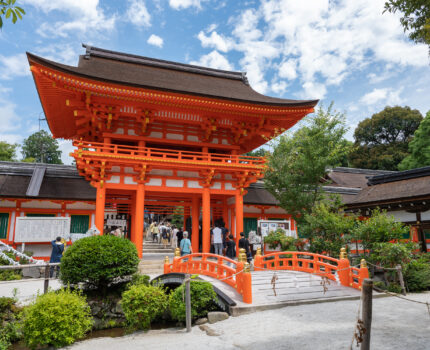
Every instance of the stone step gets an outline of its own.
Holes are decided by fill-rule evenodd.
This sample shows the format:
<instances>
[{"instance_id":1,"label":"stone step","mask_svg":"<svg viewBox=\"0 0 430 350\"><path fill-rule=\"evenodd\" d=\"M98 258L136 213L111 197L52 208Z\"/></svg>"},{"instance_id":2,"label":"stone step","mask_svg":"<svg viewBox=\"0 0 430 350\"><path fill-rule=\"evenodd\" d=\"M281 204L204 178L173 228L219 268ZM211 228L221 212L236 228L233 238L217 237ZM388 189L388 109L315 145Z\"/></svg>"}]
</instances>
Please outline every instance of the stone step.
<instances>
[{"instance_id":1,"label":"stone step","mask_svg":"<svg viewBox=\"0 0 430 350\"><path fill-rule=\"evenodd\" d=\"M172 249L145 249L144 247L143 252L143 254L148 253L152 253L150 254L157 253L173 253Z\"/></svg>"},{"instance_id":2,"label":"stone step","mask_svg":"<svg viewBox=\"0 0 430 350\"><path fill-rule=\"evenodd\" d=\"M142 260L139 264L139 266L162 266L164 260L160 256L160 260Z\"/></svg>"}]
</instances>

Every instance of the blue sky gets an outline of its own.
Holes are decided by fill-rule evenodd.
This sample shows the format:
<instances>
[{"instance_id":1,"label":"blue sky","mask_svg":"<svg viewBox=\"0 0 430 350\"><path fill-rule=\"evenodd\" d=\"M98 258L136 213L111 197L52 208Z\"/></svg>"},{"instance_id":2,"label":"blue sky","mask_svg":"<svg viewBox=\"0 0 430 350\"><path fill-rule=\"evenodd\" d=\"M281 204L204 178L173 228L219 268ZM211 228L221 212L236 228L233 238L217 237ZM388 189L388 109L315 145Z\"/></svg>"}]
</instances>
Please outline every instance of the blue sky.
<instances>
[{"instance_id":1,"label":"blue sky","mask_svg":"<svg viewBox=\"0 0 430 350\"><path fill-rule=\"evenodd\" d=\"M408 105L425 113L430 109L429 89L430 83L430 67L427 46L410 43L402 30L397 15L382 14L385 0L264 0L258 1L220 0L17 0L28 14L16 24L6 21L0 36L0 140L19 143L39 128L38 119L43 113L25 56L26 51L70 65L77 65L78 55L85 52L80 43L151 57L218 68L245 71L254 89L267 95L289 98L306 99L320 98L325 106L334 101L336 110L346 112L349 131L347 137L352 140L353 131L358 122L389 105ZM70 142L60 140L64 162L69 163ZM46 129L46 122L40 125Z\"/></svg>"}]
</instances>

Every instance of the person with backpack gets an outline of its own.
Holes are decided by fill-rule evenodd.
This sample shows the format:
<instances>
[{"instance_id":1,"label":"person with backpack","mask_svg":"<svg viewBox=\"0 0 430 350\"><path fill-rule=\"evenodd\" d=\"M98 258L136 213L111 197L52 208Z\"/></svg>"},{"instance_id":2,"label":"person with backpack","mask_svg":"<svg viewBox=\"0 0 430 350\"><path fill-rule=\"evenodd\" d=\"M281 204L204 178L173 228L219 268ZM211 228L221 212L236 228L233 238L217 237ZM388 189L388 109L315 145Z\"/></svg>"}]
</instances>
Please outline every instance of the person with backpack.
<instances>
[{"instance_id":1,"label":"person with backpack","mask_svg":"<svg viewBox=\"0 0 430 350\"><path fill-rule=\"evenodd\" d=\"M63 255L65 245L62 242L62 238L57 236L56 240L51 241L52 249L52 250L49 263L60 263L61 259ZM51 266L50 271L50 277L52 278L54 274L54 268L56 271L56 273L58 276L59 266Z\"/></svg>"},{"instance_id":2,"label":"person with backpack","mask_svg":"<svg viewBox=\"0 0 430 350\"><path fill-rule=\"evenodd\" d=\"M243 232L241 232L240 235L241 239L240 237L238 244L240 250L241 248L245 249L247 261L249 263L251 263L252 259L252 254L250 248L249 242L247 238L245 238L245 236Z\"/></svg>"},{"instance_id":3,"label":"person with backpack","mask_svg":"<svg viewBox=\"0 0 430 350\"><path fill-rule=\"evenodd\" d=\"M169 235L168 230L169 228L167 226L163 225L161 227L161 231L162 245L163 243L165 250L167 247L168 243L168 239Z\"/></svg>"},{"instance_id":4,"label":"person with backpack","mask_svg":"<svg viewBox=\"0 0 430 350\"><path fill-rule=\"evenodd\" d=\"M235 243L233 235L230 234L227 238L226 245L226 257L230 258L230 259L234 260L236 256L236 243ZM231 267L233 264L234 263L228 262L227 261L227 265Z\"/></svg>"}]
</instances>

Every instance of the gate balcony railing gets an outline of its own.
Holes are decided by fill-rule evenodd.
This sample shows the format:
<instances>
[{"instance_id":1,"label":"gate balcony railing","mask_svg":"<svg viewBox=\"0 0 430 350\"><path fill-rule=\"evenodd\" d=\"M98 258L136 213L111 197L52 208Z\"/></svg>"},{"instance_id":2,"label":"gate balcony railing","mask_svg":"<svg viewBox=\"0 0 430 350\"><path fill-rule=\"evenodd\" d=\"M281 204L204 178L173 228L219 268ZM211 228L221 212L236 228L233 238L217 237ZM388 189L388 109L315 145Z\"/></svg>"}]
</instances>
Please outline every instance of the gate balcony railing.
<instances>
[{"instance_id":1,"label":"gate balcony railing","mask_svg":"<svg viewBox=\"0 0 430 350\"><path fill-rule=\"evenodd\" d=\"M190 166L201 165L217 168L222 167L230 168L232 167L245 170L264 170L266 161L265 157L257 157L237 155L233 155L175 150L130 146L100 143L74 140L72 144L78 148L70 154L75 158L77 162L88 158L97 159L103 159L107 161L111 161L115 160L127 163L132 163L136 161L158 163L164 163L173 166L181 164Z\"/></svg>"}]
</instances>

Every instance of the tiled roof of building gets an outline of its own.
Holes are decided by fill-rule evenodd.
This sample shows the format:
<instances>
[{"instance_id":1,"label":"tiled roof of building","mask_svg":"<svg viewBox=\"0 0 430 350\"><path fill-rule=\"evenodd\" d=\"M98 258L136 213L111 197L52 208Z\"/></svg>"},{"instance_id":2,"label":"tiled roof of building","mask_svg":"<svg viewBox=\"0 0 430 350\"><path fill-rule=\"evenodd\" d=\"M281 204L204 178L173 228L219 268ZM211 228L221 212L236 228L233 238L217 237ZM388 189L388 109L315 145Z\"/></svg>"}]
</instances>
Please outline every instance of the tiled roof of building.
<instances>
[{"instance_id":1,"label":"tiled roof of building","mask_svg":"<svg viewBox=\"0 0 430 350\"><path fill-rule=\"evenodd\" d=\"M246 78L246 73L220 70L156 59L107 50L84 45L87 54L80 56L78 67L69 66L55 62L27 53L29 61L39 63L45 66L67 73L90 79L130 86L180 93L258 104L277 106L295 106L314 107L319 100L296 100L275 98L260 94L251 88Z\"/></svg>"}]
</instances>

